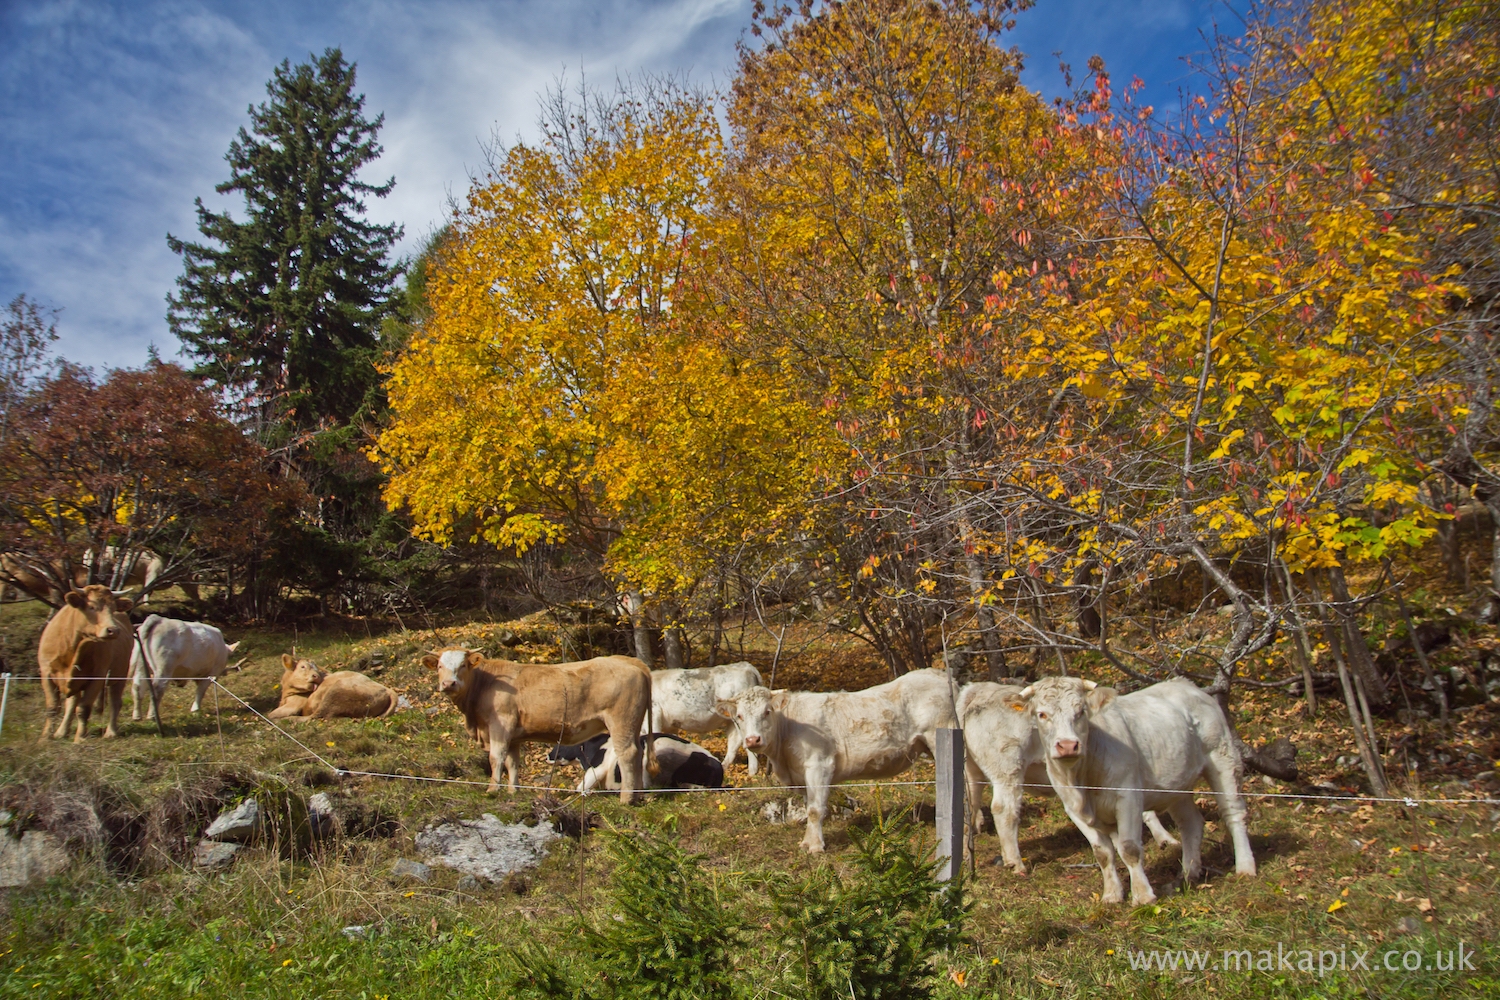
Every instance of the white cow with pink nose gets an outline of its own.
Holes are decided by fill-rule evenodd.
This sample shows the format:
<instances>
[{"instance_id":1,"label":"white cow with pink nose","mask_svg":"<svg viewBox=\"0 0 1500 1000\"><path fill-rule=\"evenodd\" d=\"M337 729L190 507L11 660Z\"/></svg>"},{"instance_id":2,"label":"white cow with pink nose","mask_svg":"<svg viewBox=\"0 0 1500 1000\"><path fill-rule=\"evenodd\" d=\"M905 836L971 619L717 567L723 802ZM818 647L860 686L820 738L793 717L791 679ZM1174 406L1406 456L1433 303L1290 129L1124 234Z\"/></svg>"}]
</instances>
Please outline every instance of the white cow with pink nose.
<instances>
[{"instance_id":1,"label":"white cow with pink nose","mask_svg":"<svg viewBox=\"0 0 1500 1000\"><path fill-rule=\"evenodd\" d=\"M1204 821L1193 800L1192 790L1200 779L1208 780L1233 840L1237 873L1255 875L1256 866L1248 836L1245 806L1237 788L1243 768L1227 722L1215 699L1185 679L1177 678L1125 695L1079 678L1047 677L1024 689L1018 697L1032 712L1045 750L1048 778L1071 819L1091 844L1104 877L1104 902L1123 902L1123 889L1115 864L1116 852L1123 859L1131 878L1131 903L1140 906L1157 898L1144 871L1141 832L1143 809L1165 810L1175 818L1181 834L1184 877L1190 881L1200 877Z\"/></svg>"},{"instance_id":2,"label":"white cow with pink nose","mask_svg":"<svg viewBox=\"0 0 1500 1000\"><path fill-rule=\"evenodd\" d=\"M813 854L825 849L822 831L831 785L841 782L892 777L908 769L922 753L933 756L938 728L958 728L947 672L921 668L888 683L855 692L793 692L752 687L732 699L718 700L716 710L740 730L746 750L762 751L771 762L777 777L788 785L805 787L808 825L800 847Z\"/></svg>"}]
</instances>

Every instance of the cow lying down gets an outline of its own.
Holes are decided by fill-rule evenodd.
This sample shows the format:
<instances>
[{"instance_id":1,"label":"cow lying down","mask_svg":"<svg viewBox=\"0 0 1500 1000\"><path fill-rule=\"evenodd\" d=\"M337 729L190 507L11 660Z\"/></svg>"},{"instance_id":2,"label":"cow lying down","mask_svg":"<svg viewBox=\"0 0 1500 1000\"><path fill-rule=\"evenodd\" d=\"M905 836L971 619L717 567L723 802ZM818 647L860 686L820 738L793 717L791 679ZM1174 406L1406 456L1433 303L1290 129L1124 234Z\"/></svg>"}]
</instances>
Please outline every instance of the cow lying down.
<instances>
[{"instance_id":1,"label":"cow lying down","mask_svg":"<svg viewBox=\"0 0 1500 1000\"><path fill-rule=\"evenodd\" d=\"M958 696L957 709L965 734L971 816L978 826L978 806L982 801L980 777L990 782L992 790L991 808L1004 862L1020 875L1027 871L1018 846L1023 784L1034 795L1051 795L1044 746L1034 718L1021 696L1023 687L989 682L977 682L966 685ZM1147 810L1141 816L1159 844L1175 846L1178 842L1165 830L1155 812Z\"/></svg>"},{"instance_id":2,"label":"cow lying down","mask_svg":"<svg viewBox=\"0 0 1500 1000\"><path fill-rule=\"evenodd\" d=\"M267 717L273 719L296 717L323 718L371 718L387 716L395 710L398 699L396 692L356 671L340 671L330 674L306 659L294 661L291 656L283 654L282 661L284 670L281 682L281 702Z\"/></svg>"},{"instance_id":3,"label":"cow lying down","mask_svg":"<svg viewBox=\"0 0 1500 1000\"><path fill-rule=\"evenodd\" d=\"M707 750L683 737L674 734L655 733L638 738L643 750L647 740L651 741L655 753L657 768L656 774L647 776L644 786L650 788L723 787L724 765ZM554 763L577 761L584 767L584 776L578 787L579 791L587 792L601 786L610 790L618 790L622 782L616 754L610 746L608 734L600 734L581 744L557 746L550 750L547 759Z\"/></svg>"},{"instance_id":4,"label":"cow lying down","mask_svg":"<svg viewBox=\"0 0 1500 1000\"><path fill-rule=\"evenodd\" d=\"M824 851L822 825L832 783L896 776L909 768L920 754L934 755L937 729L958 727L946 672L921 668L888 683L861 691L825 693L774 691L758 686L718 703L717 710L741 730L746 748L762 751L772 763L776 776L789 785L806 787L807 827L801 846L812 854Z\"/></svg>"},{"instance_id":5,"label":"cow lying down","mask_svg":"<svg viewBox=\"0 0 1500 1000\"><path fill-rule=\"evenodd\" d=\"M1104 877L1103 902L1123 902L1123 888L1114 864L1117 852L1130 873L1132 904L1140 906L1157 898L1144 870L1140 833L1143 808L1165 809L1175 818L1181 834L1184 878L1190 882L1202 876L1201 851L1204 823L1191 791L1201 778L1209 781L1233 841L1237 873L1256 874L1256 866L1248 836L1245 807L1237 787L1244 767L1218 702L1191 682L1179 677L1125 695L1080 678L1048 677L1019 692L1034 718L1045 750L1048 777L1073 822L1091 843Z\"/></svg>"}]
</instances>

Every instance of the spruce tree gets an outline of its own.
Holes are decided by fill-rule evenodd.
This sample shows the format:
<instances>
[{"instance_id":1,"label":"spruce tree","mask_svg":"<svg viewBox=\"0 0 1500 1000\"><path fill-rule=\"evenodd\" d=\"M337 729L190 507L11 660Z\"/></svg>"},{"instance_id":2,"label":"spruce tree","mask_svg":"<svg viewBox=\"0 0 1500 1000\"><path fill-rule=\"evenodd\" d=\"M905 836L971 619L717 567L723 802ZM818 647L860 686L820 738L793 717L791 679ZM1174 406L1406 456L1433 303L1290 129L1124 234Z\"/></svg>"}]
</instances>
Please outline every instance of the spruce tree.
<instances>
[{"instance_id":1,"label":"spruce tree","mask_svg":"<svg viewBox=\"0 0 1500 1000\"><path fill-rule=\"evenodd\" d=\"M258 435L293 462L318 493L327 493L316 480L331 470L333 453L348 451L356 426L382 406L377 369L380 326L393 307L392 288L400 269L388 259L401 228L365 221L365 197L388 195L395 180L376 185L360 180L359 171L383 152L376 139L384 117L365 118L363 96L354 93L356 67L331 47L319 59L293 67L285 60L266 87L271 100L249 109L250 129L242 127L226 154L231 178L215 187L220 194L240 192L245 202L244 222L225 212L212 212L197 198L198 228L207 241L195 244L167 235L169 246L185 260L176 295L168 296L170 327L197 359L196 371L238 402Z\"/></svg>"}]
</instances>

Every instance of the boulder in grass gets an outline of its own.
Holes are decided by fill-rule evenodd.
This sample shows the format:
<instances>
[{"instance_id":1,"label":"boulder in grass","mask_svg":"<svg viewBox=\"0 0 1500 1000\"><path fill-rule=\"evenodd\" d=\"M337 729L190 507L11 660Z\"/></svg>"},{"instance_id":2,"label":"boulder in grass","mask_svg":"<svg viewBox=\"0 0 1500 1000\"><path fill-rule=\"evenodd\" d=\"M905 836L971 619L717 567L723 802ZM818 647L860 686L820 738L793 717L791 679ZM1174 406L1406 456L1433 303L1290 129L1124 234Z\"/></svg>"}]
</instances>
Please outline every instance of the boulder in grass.
<instances>
[{"instance_id":1,"label":"boulder in grass","mask_svg":"<svg viewBox=\"0 0 1500 1000\"><path fill-rule=\"evenodd\" d=\"M19 887L39 883L60 872L69 863L69 856L58 838L45 830L28 830L18 837L0 830L0 887Z\"/></svg>"},{"instance_id":2,"label":"boulder in grass","mask_svg":"<svg viewBox=\"0 0 1500 1000\"><path fill-rule=\"evenodd\" d=\"M423 883L431 882L432 874L431 867L424 863L402 858L396 861L392 866L390 872L393 877L400 879L408 879Z\"/></svg>"},{"instance_id":3,"label":"boulder in grass","mask_svg":"<svg viewBox=\"0 0 1500 1000\"><path fill-rule=\"evenodd\" d=\"M264 829L264 818L257 801L253 799L247 799L238 806L219 815L205 832L205 838L212 840L235 843L248 843L261 836Z\"/></svg>"},{"instance_id":4,"label":"boulder in grass","mask_svg":"<svg viewBox=\"0 0 1500 1000\"><path fill-rule=\"evenodd\" d=\"M204 840L195 845L192 864L197 868L211 870L230 866L243 848L242 844Z\"/></svg>"}]
</instances>

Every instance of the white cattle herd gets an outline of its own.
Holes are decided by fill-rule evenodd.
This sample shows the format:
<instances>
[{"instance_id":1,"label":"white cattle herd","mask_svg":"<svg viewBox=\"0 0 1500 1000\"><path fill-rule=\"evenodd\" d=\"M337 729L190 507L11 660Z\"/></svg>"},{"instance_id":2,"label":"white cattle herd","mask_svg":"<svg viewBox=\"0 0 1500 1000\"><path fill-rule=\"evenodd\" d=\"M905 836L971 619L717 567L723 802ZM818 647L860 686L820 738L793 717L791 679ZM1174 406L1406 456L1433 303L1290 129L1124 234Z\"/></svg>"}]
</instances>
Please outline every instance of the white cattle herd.
<instances>
[{"instance_id":1,"label":"white cattle herd","mask_svg":"<svg viewBox=\"0 0 1500 1000\"><path fill-rule=\"evenodd\" d=\"M1143 867L1143 825L1162 843L1174 843L1155 813L1170 814L1180 833L1184 879L1200 878L1204 820L1194 801L1197 783L1206 781L1232 839L1237 873L1256 873L1239 784L1244 766L1218 702L1184 678L1173 679L1126 694L1076 677L1046 677L1028 686L978 682L957 687L942 669L922 669L862 691L806 692L767 689L754 665L739 663L687 670L652 670L633 656L605 656L577 663L525 664L491 658L468 648L448 647L423 656L442 693L460 710L467 733L490 752L492 793L505 772L511 792L517 789L524 742L549 743L551 760L578 759L586 771L580 789L609 788L629 803L650 787L717 787L743 745L751 776L761 754L780 783L803 789L808 813L801 848L821 853L832 785L889 778L905 772L923 754L933 757L939 728L964 730L971 821L977 826L982 783L991 784L991 807L1004 863L1024 873L1018 838L1022 788L1054 794L1091 846L1103 876L1105 903L1125 900L1116 857L1129 872L1131 903L1139 905L1156 899ZM81 740L93 705L111 703L109 737L126 680L126 642L137 720L146 697L156 704L170 682L197 684L191 710L198 712L207 687L226 672L232 645L212 626L151 615L130 634L127 602L102 586L71 592L44 631L38 653L49 708L44 737L60 700L66 715L54 735L62 736L75 711ZM353 670L328 674L309 661L285 656L280 705L271 717L379 717L397 710L397 693ZM672 730L693 734L727 731L728 748L722 763Z\"/></svg>"}]
</instances>

